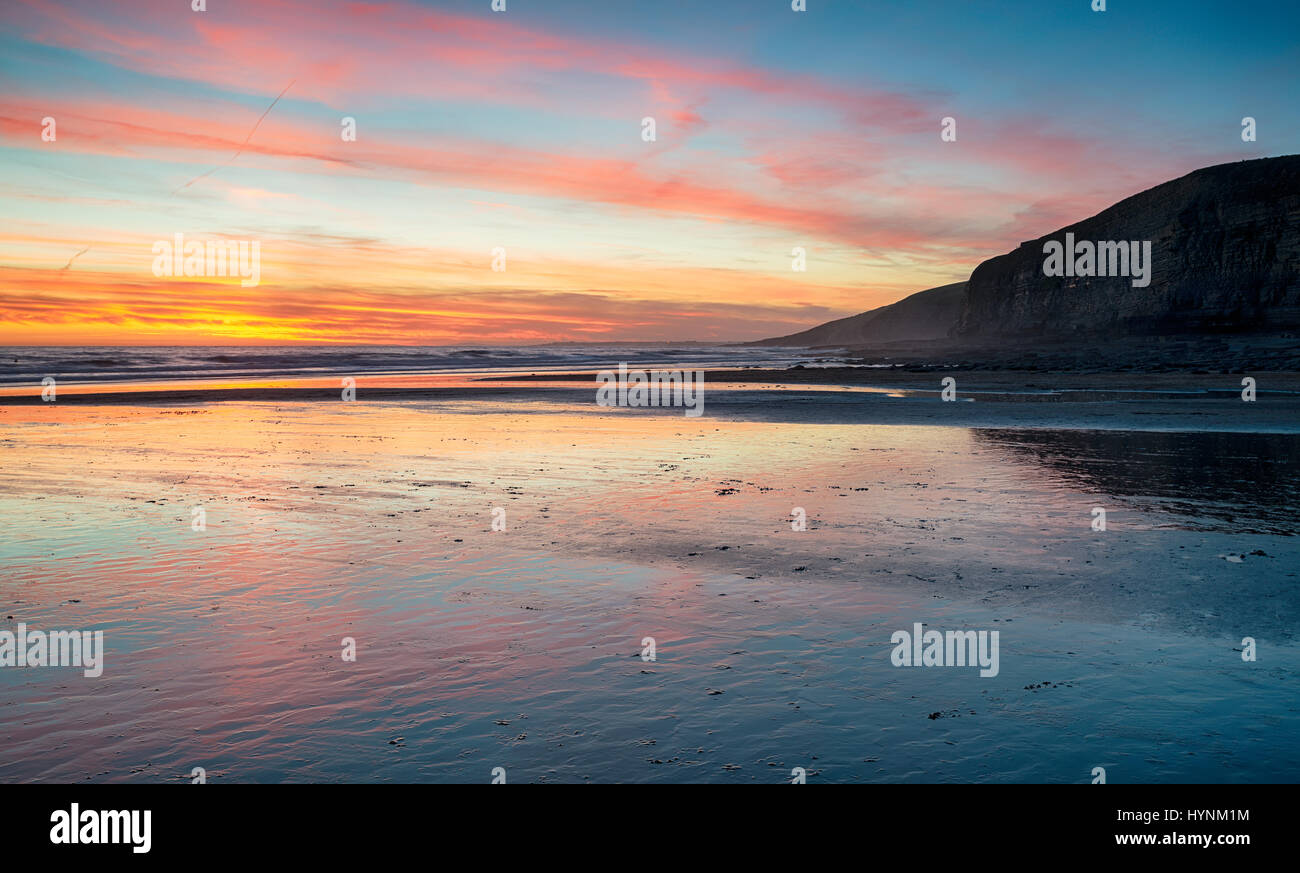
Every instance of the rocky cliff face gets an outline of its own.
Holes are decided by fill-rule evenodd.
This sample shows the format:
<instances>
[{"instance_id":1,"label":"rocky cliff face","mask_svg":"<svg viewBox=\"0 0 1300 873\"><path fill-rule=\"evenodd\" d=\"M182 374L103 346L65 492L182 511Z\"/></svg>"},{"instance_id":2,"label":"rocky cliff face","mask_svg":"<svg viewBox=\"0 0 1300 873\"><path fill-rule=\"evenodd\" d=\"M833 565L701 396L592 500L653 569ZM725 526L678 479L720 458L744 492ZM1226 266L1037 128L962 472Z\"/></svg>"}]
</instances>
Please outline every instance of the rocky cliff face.
<instances>
[{"instance_id":1,"label":"rocky cliff face","mask_svg":"<svg viewBox=\"0 0 1300 873\"><path fill-rule=\"evenodd\" d=\"M1276 330L1300 327L1300 159L1299 155L1239 162L1205 168L1127 198L1095 216L1022 245L1013 252L982 262L972 274L954 333L954 338L1089 336L1106 337L1233 330ZM1064 239L1069 231L1076 241L1151 241L1150 283L1138 288L1128 276L1047 276L1044 271L1044 242Z\"/></svg>"}]
</instances>

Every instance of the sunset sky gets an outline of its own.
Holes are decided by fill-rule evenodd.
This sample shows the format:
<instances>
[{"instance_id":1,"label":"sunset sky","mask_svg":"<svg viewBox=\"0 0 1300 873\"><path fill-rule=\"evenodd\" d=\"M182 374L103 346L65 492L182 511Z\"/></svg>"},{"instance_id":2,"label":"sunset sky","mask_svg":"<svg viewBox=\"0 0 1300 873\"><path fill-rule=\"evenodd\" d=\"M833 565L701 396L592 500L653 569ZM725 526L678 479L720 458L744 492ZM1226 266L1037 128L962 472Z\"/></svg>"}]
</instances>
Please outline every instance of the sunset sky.
<instances>
[{"instance_id":1,"label":"sunset sky","mask_svg":"<svg viewBox=\"0 0 1300 873\"><path fill-rule=\"evenodd\" d=\"M1101 14L1086 0L959 2L808 0L808 12L792 12L788 0L690 2L511 0L500 14L487 1L335 3L318 0L207 0L207 12L193 12L189 0L1 1L0 29L0 344L425 343L745 339L784 334L966 277L978 262L1198 166L1300 151L1300 7L1292 0L1252 3L1111 1ZM156 278L152 245L174 236L260 241L260 285L244 289L237 278ZM1241 141L1241 117L1257 118L1258 142ZM957 119L957 142L940 141L942 117ZM807 272L791 270L793 247L807 249ZM356 119L356 142L342 140L343 117ZM656 142L641 139L645 116L656 119ZM42 141L43 118L55 118L56 141ZM506 270L492 271L495 247L506 249Z\"/></svg>"}]
</instances>

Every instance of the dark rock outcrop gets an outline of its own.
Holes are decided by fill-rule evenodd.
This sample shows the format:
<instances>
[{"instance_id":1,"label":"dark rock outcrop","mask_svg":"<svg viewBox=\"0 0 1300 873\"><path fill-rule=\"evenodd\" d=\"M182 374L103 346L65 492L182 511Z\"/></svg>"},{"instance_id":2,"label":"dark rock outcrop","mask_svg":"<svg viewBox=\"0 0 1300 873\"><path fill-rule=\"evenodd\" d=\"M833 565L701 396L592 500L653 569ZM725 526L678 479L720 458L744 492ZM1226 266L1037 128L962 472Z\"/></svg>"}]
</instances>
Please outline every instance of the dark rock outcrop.
<instances>
[{"instance_id":1,"label":"dark rock outcrop","mask_svg":"<svg viewBox=\"0 0 1300 873\"><path fill-rule=\"evenodd\" d=\"M971 340L998 337L1044 338L1087 335L1095 338L1230 331L1267 332L1300 328L1300 155L1244 161L1205 168L1129 197L1095 216L1022 245L1016 251L980 263L966 283L966 299L952 337ZM1044 274L1044 242L1064 239L1067 231L1080 241L1149 240L1152 245L1150 285L1136 288L1129 277L1050 277Z\"/></svg>"}]
</instances>

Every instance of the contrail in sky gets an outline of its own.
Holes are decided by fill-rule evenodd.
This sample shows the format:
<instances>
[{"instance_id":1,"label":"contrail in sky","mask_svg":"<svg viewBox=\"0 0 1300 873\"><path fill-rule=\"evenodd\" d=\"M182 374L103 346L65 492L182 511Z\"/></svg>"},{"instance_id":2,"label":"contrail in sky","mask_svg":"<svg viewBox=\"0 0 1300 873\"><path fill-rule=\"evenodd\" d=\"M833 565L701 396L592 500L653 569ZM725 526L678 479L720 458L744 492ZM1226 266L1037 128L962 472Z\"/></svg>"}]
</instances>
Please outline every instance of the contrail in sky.
<instances>
[{"instance_id":1,"label":"contrail in sky","mask_svg":"<svg viewBox=\"0 0 1300 873\"><path fill-rule=\"evenodd\" d=\"M78 257L88 251L92 247L88 245L84 248L73 255L65 266L59 272L67 271L75 260Z\"/></svg>"},{"instance_id":2,"label":"contrail in sky","mask_svg":"<svg viewBox=\"0 0 1300 873\"><path fill-rule=\"evenodd\" d=\"M261 115L236 153L222 165L215 167L196 177L173 191L173 195L186 188L203 178L215 172L222 167L228 165L238 158L265 117L297 80L295 79L286 86Z\"/></svg>"}]
</instances>

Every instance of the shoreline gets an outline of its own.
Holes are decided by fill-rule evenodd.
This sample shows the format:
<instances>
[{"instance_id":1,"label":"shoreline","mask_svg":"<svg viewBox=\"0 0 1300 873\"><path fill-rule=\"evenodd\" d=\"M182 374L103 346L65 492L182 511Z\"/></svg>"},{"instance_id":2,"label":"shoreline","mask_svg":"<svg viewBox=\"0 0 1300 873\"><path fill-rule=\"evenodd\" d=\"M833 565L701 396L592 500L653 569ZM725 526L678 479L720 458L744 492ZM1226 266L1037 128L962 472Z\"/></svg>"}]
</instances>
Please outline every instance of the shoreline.
<instances>
[{"instance_id":1,"label":"shoreline","mask_svg":"<svg viewBox=\"0 0 1300 873\"><path fill-rule=\"evenodd\" d=\"M941 379L950 376L971 393L1021 393L1030 394L1084 392L1200 394L1211 392L1240 393L1242 378L1255 378L1258 393L1300 393L1300 371L1216 372L1205 370L1142 373L1122 371L1052 371L1040 369L971 368L958 365L877 367L872 365L808 366L800 364L792 367L676 368L703 372L706 383L726 384L837 386L938 391ZM96 398L105 403L118 396L156 396L160 399L209 397L213 399L322 399L339 394L339 379L353 377L371 393L388 397L450 395L494 388L494 383L520 384L594 382L600 370L587 368L558 371L479 374L475 371L411 373L339 373L319 376L261 377L222 380L224 387L204 385L211 378L98 381L78 381L72 376L59 384L59 397ZM0 384L0 404L40 403L41 383L23 384ZM639 367L642 370L673 370L668 366ZM385 384L413 381L445 384Z\"/></svg>"},{"instance_id":2,"label":"shoreline","mask_svg":"<svg viewBox=\"0 0 1300 873\"><path fill-rule=\"evenodd\" d=\"M1300 372L1259 374L1255 402L1243 402L1239 376L1216 374L1126 374L889 370L838 367L828 368L705 370L704 420L840 425L941 426L979 428L1300 434ZM651 418L683 416L682 407L608 408L596 406L595 371L477 376L357 376L355 400L344 402L337 377L276 381L272 384L101 383L60 385L54 402L43 402L39 384L19 393L0 394L0 426L57 419L61 408L212 408L225 404L383 405L455 412L567 413L588 416L594 422L639 415ZM941 401L941 380L949 376L955 380L956 402Z\"/></svg>"}]
</instances>

